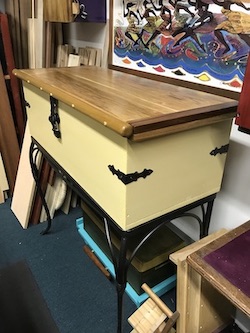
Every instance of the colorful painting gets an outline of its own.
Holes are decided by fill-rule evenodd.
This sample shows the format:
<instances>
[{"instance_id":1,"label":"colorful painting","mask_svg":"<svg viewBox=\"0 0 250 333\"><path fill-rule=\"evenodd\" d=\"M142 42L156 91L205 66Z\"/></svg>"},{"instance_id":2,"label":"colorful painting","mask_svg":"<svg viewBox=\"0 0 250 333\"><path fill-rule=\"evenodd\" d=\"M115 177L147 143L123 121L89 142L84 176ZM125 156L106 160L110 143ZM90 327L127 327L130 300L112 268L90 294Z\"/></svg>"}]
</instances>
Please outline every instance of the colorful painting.
<instances>
[{"instance_id":1,"label":"colorful painting","mask_svg":"<svg viewBox=\"0 0 250 333\"><path fill-rule=\"evenodd\" d=\"M113 0L112 15L113 24L112 53L112 64L116 66L136 70L185 81L236 92L241 91L250 45L250 3L244 3L238 0L135 0Z\"/></svg>"}]
</instances>

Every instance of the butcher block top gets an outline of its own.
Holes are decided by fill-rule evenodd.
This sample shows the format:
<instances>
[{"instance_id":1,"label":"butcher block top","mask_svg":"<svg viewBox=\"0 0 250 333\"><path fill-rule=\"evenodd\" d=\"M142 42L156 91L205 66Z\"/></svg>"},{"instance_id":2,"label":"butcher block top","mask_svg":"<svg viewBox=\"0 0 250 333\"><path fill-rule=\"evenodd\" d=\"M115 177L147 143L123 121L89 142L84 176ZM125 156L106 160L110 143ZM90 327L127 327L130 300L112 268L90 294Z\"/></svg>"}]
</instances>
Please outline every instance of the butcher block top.
<instances>
[{"instance_id":1,"label":"butcher block top","mask_svg":"<svg viewBox=\"0 0 250 333\"><path fill-rule=\"evenodd\" d=\"M232 99L204 92L144 78L118 71L91 66L82 66L80 67L54 68L14 70L14 74L19 78L35 86L79 111L101 123L121 135L135 141L143 140L201 126L235 116L238 102Z\"/></svg>"}]
</instances>

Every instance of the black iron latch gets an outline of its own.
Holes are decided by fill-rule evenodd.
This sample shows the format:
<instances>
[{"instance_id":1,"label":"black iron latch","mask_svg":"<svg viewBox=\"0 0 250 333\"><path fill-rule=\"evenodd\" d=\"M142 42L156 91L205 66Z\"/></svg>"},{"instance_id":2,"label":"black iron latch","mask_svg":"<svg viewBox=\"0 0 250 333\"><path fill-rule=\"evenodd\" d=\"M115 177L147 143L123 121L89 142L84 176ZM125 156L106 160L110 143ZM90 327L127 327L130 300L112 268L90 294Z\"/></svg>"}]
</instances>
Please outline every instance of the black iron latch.
<instances>
[{"instance_id":1,"label":"black iron latch","mask_svg":"<svg viewBox=\"0 0 250 333\"><path fill-rule=\"evenodd\" d=\"M49 117L49 121L51 122L52 126L52 130L54 134L57 138L61 138L61 133L59 128L60 120L58 113L58 100L55 98L51 96L50 97L51 113Z\"/></svg>"}]
</instances>

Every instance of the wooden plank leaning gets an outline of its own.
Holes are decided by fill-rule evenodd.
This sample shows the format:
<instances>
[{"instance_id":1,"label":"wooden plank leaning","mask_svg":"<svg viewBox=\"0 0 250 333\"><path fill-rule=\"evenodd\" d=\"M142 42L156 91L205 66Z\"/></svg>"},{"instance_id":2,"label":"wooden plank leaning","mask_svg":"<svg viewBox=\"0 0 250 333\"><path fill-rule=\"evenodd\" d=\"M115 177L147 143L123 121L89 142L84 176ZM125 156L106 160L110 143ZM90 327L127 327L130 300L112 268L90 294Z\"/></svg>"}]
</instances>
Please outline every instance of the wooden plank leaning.
<instances>
[{"instance_id":1,"label":"wooden plank leaning","mask_svg":"<svg viewBox=\"0 0 250 333\"><path fill-rule=\"evenodd\" d=\"M1 96L0 113L0 150L2 154L3 159L9 184L10 190L10 194L12 194L14 186L18 164L19 160L20 152L19 146L11 109L7 91L6 87L5 80L1 64L0 65L0 92Z\"/></svg>"},{"instance_id":2,"label":"wooden plank leaning","mask_svg":"<svg viewBox=\"0 0 250 333\"><path fill-rule=\"evenodd\" d=\"M13 114L15 118L17 130L17 135L20 145L23 139L25 124L25 119L24 110L21 99L21 91L18 80L12 72L15 67L15 61L14 61L12 45L9 28L7 14L0 14L0 29L2 36L4 51L6 62L8 74L10 78L10 85L11 95L13 102Z\"/></svg>"}]
</instances>

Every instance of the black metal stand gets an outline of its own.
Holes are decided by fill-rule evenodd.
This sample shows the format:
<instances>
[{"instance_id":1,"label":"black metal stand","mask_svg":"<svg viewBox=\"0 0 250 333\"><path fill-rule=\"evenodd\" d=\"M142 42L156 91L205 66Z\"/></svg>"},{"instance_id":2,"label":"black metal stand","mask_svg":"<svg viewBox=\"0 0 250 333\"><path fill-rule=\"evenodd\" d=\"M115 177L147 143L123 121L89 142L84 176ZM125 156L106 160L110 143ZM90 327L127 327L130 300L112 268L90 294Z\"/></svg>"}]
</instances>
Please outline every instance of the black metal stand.
<instances>
[{"instance_id":1,"label":"black metal stand","mask_svg":"<svg viewBox=\"0 0 250 333\"><path fill-rule=\"evenodd\" d=\"M127 231L122 230L116 223L85 191L64 169L32 138L32 143L30 149L30 162L33 176L48 218L48 223L47 227L43 232L43 234L47 233L51 227L51 218L44 194L39 183L39 171L36 165L37 155L40 150L44 156L52 166L56 172L60 174L67 183L98 215L102 217L104 221L106 237L108 242L115 271L116 278L117 302L117 333L122 333L123 311L123 298L126 286L128 269L131 262L140 248L159 228L173 220L180 217L187 216L196 219L199 224L200 232L200 238L207 236L214 202L216 194L211 195L207 197L156 218L142 225ZM111 237L111 228L116 231L120 238L120 248L118 256L115 255L114 249ZM128 246L130 238L136 235L138 236L138 244L130 255L128 253ZM192 208L201 207L201 218L196 214L189 212Z\"/></svg>"},{"instance_id":2,"label":"black metal stand","mask_svg":"<svg viewBox=\"0 0 250 333\"><path fill-rule=\"evenodd\" d=\"M177 210L166 214L155 219L143 225L128 231L124 231L120 230L120 246L119 255L116 257L114 253L114 249L111 237L110 228L115 226L104 217L105 231L110 250L113 263L116 275L117 305L117 317L118 322L117 329L117 333L122 333L123 311L123 296L125 291L127 280L127 275L130 263L131 263L137 252L150 237L161 227L179 217L188 216L197 220L200 227L200 238L207 236L210 222L213 205L216 195L216 194L210 196L195 202L195 203L188 205ZM138 234L138 244L130 255L128 253L128 247L129 239L136 234ZM202 211L202 218L195 214L187 211L200 206ZM119 231L117 227L114 228Z\"/></svg>"},{"instance_id":3,"label":"black metal stand","mask_svg":"<svg viewBox=\"0 0 250 333\"><path fill-rule=\"evenodd\" d=\"M32 141L31 146L30 144L29 157L32 174L36 184L37 189L42 201L42 204L45 210L47 217L47 226L45 230L40 233L42 234L46 234L50 230L52 222L48 206L45 199L45 194L43 193L41 185L39 181L39 170L37 167L37 161L39 150L38 146Z\"/></svg>"}]
</instances>

